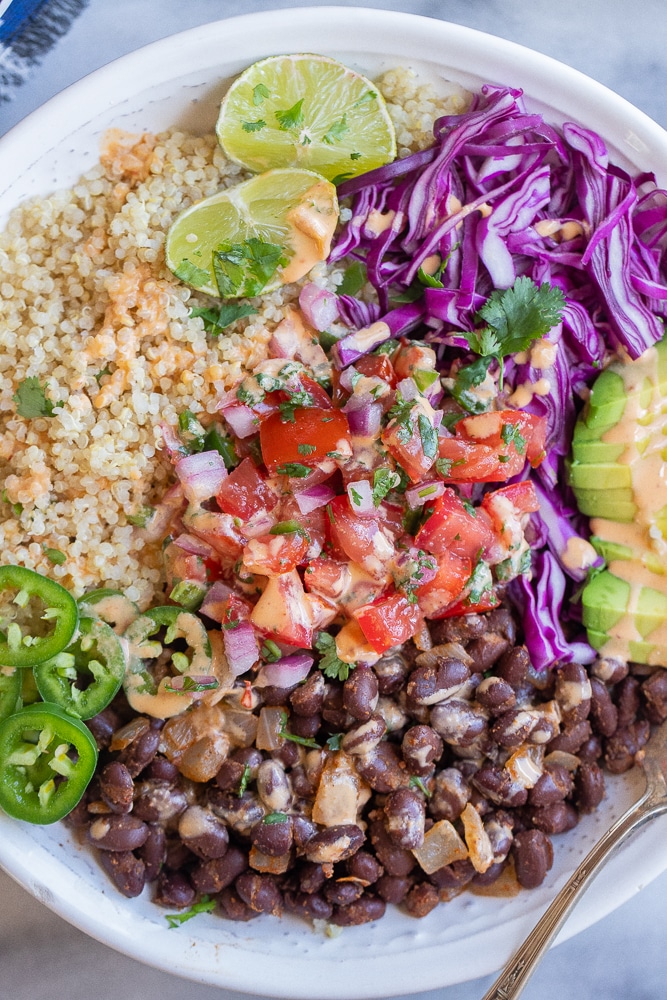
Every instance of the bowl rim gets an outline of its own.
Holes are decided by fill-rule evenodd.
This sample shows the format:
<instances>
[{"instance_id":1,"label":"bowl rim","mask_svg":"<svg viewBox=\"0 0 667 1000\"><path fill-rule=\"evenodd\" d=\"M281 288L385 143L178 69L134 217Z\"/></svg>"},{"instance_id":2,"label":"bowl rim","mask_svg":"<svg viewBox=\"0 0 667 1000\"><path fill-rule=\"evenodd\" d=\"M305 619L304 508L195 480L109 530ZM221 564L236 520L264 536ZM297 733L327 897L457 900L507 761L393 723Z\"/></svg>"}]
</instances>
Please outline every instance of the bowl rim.
<instances>
[{"instance_id":1,"label":"bowl rim","mask_svg":"<svg viewBox=\"0 0 667 1000\"><path fill-rule=\"evenodd\" d=\"M638 166L644 159L667 175L667 133L650 117L597 81L549 56L498 36L437 18L376 8L326 6L310 8L285 7L218 20L155 41L108 63L56 95L0 138L0 157L13 164L13 171L27 171L74 132L131 98L139 90L167 83L185 73L184 54L197 52L197 69L212 70L220 63L220 39L233 34L240 39L252 36L258 25L273 38L281 39L296 10L300 16L299 33L329 30L333 19L344 19L346 51L369 51L367 37L372 32L374 52L381 53L384 38L396 38L395 46L416 45L428 37L430 52L436 42L442 43L443 57L440 63L456 79L471 72L471 57L485 51L484 77L502 83L508 66L518 67L512 75L533 103L542 103L572 120L572 107L580 109L576 119L586 125L591 107L602 135L607 122L610 136L625 128L619 150ZM58 895L42 878L41 860L31 852L21 850L19 825L0 816L0 829L11 822L13 836L4 852L3 868L50 908L92 936L138 960L194 980L249 993L290 998L332 998L377 997L438 988L480 976L499 967L502 959L486 955L488 933L473 933L478 957L464 964L455 979L448 979L443 968L420 968L417 985L411 961L402 972L394 959L390 964L390 977L377 982L369 973L374 959L359 959L343 964L333 950L325 957L318 981L281 983L267 970L259 982L259 963L237 962L201 972L195 963L182 960L180 969L165 965L164 954L145 953L155 945L122 925L110 930L104 921L108 898L98 913L93 901L86 904L66 894ZM667 859L639 872L634 878L618 881L592 909L578 911L558 940L564 940L614 909L667 867ZM528 913L508 922L502 942L508 953L532 923L534 908L527 907ZM11 182L0 191L0 203L11 194ZM280 52L301 51L288 44L279 48ZM194 948L195 938L184 938ZM322 48L332 50L329 40Z\"/></svg>"}]
</instances>

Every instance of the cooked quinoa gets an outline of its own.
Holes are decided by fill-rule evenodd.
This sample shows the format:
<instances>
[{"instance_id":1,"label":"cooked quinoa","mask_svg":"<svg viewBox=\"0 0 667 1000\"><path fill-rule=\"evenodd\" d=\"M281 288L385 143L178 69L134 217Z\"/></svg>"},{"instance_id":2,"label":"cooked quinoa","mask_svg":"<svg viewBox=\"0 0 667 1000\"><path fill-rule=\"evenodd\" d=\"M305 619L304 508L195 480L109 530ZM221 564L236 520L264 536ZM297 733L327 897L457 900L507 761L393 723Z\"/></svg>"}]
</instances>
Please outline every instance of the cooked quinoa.
<instances>
[{"instance_id":1,"label":"cooked quinoa","mask_svg":"<svg viewBox=\"0 0 667 1000\"><path fill-rule=\"evenodd\" d=\"M202 319L189 317L191 305L209 303L174 278L164 265L163 244L170 224L185 207L247 177L241 167L226 160L213 135L193 136L173 129L155 136L128 136L114 130L106 137L100 162L71 189L28 202L15 209L0 242L0 563L18 563L57 578L78 595L95 586L119 586L143 607L148 605L162 585L160 549L128 521L128 516L159 499L171 482L170 466L161 454L162 424L175 425L186 408L206 423L216 411L220 395L264 356L271 333L300 289L291 285L257 300L258 314L229 327L226 335L216 338L204 333ZM377 81L395 124L400 156L430 143L434 118L463 110L465 99L459 91L442 98L408 70L392 70ZM52 416L28 419L18 416L14 396L22 380L36 377L54 407ZM320 269L315 280L336 282L339 276ZM53 561L53 549L66 557L61 564Z\"/></svg>"}]
</instances>

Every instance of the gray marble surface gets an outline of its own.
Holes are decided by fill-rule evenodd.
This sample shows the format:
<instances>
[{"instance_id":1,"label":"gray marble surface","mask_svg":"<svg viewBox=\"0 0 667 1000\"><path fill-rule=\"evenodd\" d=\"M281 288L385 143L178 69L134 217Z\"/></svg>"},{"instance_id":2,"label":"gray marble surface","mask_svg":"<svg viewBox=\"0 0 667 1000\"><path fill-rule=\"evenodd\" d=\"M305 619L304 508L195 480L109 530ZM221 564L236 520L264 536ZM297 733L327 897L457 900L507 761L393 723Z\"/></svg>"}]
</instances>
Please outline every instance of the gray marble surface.
<instances>
[{"instance_id":1,"label":"gray marble surface","mask_svg":"<svg viewBox=\"0 0 667 1000\"><path fill-rule=\"evenodd\" d=\"M667 128L667 3L659 0L551 0L383 0L365 5L414 12L457 22L514 40L567 62L614 89ZM0 872L0 1000L85 1000L100 994L107 1000L235 1000L239 995L183 981L134 962L89 939L40 905ZM667 995L667 935L667 873L610 916L577 937L553 949L524 993L526 1000L654 1000ZM280 4L255 0L94 0L10 104L0 106L0 135L53 95L105 63L144 44L177 31L223 17L257 10L274 9ZM428 1000L475 1000L483 995L492 977L420 996ZM302 3L292 1L295 19ZM415 969L415 991L419 991L419 970ZM339 6L354 6L341 0Z\"/></svg>"}]
</instances>

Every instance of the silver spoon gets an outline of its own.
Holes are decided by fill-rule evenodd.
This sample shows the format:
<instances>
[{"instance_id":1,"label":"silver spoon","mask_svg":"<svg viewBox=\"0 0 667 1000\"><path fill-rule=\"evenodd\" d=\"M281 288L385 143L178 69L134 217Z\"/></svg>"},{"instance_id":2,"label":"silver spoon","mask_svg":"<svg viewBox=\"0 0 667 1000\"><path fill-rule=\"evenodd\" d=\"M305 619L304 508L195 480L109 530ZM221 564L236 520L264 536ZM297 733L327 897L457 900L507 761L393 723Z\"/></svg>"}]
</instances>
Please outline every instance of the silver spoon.
<instances>
[{"instance_id":1,"label":"silver spoon","mask_svg":"<svg viewBox=\"0 0 667 1000\"><path fill-rule=\"evenodd\" d=\"M515 1000L521 993L554 938L576 903L614 851L637 830L651 819L667 811L667 721L655 731L644 749L642 764L646 777L646 788L639 800L628 809L600 839L563 887L517 951L513 955L496 981L481 1000Z\"/></svg>"}]
</instances>

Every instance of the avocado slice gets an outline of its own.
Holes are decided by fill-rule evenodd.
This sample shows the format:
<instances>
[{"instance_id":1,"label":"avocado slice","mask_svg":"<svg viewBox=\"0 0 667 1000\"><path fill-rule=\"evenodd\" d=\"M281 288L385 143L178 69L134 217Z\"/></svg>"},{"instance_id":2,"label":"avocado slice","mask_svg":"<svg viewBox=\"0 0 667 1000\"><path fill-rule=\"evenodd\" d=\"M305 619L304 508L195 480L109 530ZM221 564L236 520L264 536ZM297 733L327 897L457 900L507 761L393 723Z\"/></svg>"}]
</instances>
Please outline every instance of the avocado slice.
<instances>
[{"instance_id":1,"label":"avocado slice","mask_svg":"<svg viewBox=\"0 0 667 1000\"><path fill-rule=\"evenodd\" d=\"M590 541L593 546L600 556L608 563L614 560L625 561L632 559L634 555L633 549L629 546L614 542L608 541L598 536L591 536Z\"/></svg>"},{"instance_id":2,"label":"avocado slice","mask_svg":"<svg viewBox=\"0 0 667 1000\"><path fill-rule=\"evenodd\" d=\"M596 517L623 523L631 523L635 518L637 510L631 489L615 489L611 490L599 489L580 489L575 491L578 506L581 513L590 517Z\"/></svg>"},{"instance_id":3,"label":"avocado slice","mask_svg":"<svg viewBox=\"0 0 667 1000\"><path fill-rule=\"evenodd\" d=\"M582 620L586 628L602 633L609 633L627 611L630 595L630 584L607 571L603 571L593 576L582 592Z\"/></svg>"},{"instance_id":4,"label":"avocado slice","mask_svg":"<svg viewBox=\"0 0 667 1000\"><path fill-rule=\"evenodd\" d=\"M574 463L585 464L601 464L616 463L627 447L623 444L615 444L596 439L588 441L573 441L572 452Z\"/></svg>"},{"instance_id":5,"label":"avocado slice","mask_svg":"<svg viewBox=\"0 0 667 1000\"><path fill-rule=\"evenodd\" d=\"M640 635L645 639L667 619L667 595L650 587L642 587L640 592L634 617L635 624Z\"/></svg>"},{"instance_id":6,"label":"avocado slice","mask_svg":"<svg viewBox=\"0 0 667 1000\"><path fill-rule=\"evenodd\" d=\"M570 465L569 476L569 481L575 492L579 489L584 490L628 490L632 500L632 478L630 466L616 463L598 464L584 464L575 462Z\"/></svg>"},{"instance_id":7,"label":"avocado slice","mask_svg":"<svg viewBox=\"0 0 667 1000\"><path fill-rule=\"evenodd\" d=\"M592 388L586 412L585 421L588 427L592 429L603 430L616 424L622 419L627 402L624 379L616 372L608 367L597 379Z\"/></svg>"}]
</instances>

